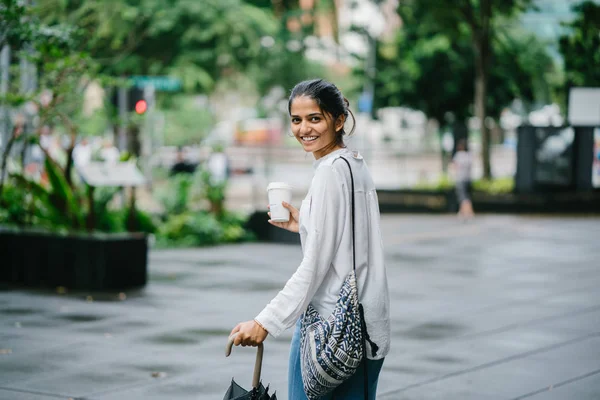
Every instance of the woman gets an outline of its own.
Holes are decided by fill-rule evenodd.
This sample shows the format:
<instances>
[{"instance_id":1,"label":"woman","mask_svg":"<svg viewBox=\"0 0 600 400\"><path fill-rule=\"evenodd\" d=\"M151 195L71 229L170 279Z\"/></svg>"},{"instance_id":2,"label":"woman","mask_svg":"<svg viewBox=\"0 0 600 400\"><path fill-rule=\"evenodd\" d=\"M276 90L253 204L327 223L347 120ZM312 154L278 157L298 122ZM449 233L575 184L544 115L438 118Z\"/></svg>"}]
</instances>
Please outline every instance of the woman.
<instances>
[{"instance_id":1,"label":"woman","mask_svg":"<svg viewBox=\"0 0 600 400\"><path fill-rule=\"evenodd\" d=\"M457 142L456 151L452 161L452 167L454 171L455 179L455 189L459 207L458 216L461 218L471 219L474 215L473 206L470 198L471 172L472 159L470 154L467 149L467 143L465 139L462 139Z\"/></svg>"},{"instance_id":2,"label":"woman","mask_svg":"<svg viewBox=\"0 0 600 400\"><path fill-rule=\"evenodd\" d=\"M333 312L342 284L353 268L352 245L351 179L348 165L338 157L343 157L350 162L354 179L356 271L360 303L364 306L367 331L377 347L367 344L367 361L369 399L375 399L378 377L390 344L389 301L388 289L379 224L379 212L377 196L372 179L363 158L357 153L346 148L343 139L346 134L344 127L347 117L351 114L347 101L335 85L319 79L299 83L292 91L288 105L291 121L291 130L306 152L311 152L315 159L313 165L315 172L309 191L299 211L288 203L282 203L291 213L289 222L269 222L273 225L300 234L304 257L297 270L278 294L253 320L238 324L230 334L238 333L234 345L255 346L264 341L268 334L277 337L285 330L296 325L290 352L288 395L291 400L305 400L300 367L300 318L310 302L325 319ZM332 394L323 399L349 400L363 399L365 361L355 374L336 388Z\"/></svg>"}]
</instances>

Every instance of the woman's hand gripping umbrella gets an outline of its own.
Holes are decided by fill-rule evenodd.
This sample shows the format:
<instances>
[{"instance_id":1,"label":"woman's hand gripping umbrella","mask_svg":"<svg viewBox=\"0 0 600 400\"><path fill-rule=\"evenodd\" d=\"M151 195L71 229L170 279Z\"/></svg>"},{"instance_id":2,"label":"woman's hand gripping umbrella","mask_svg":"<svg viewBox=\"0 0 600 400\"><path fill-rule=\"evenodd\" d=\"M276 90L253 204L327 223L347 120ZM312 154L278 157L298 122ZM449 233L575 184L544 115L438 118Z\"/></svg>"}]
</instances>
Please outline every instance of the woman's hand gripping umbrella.
<instances>
[{"instance_id":1,"label":"woman's hand gripping umbrella","mask_svg":"<svg viewBox=\"0 0 600 400\"><path fill-rule=\"evenodd\" d=\"M247 345L258 346L252 383L252 389L249 391L244 389L233 380L225 395L224 400L277 400L277 399L275 394L271 395L268 394L269 388L265 388L264 386L260 381L263 354L264 348L262 342L264 338L257 344L249 344ZM231 335L228 340L225 351L226 358L230 355L234 342L238 341L238 344L244 345L239 338L240 333L236 332Z\"/></svg>"}]
</instances>

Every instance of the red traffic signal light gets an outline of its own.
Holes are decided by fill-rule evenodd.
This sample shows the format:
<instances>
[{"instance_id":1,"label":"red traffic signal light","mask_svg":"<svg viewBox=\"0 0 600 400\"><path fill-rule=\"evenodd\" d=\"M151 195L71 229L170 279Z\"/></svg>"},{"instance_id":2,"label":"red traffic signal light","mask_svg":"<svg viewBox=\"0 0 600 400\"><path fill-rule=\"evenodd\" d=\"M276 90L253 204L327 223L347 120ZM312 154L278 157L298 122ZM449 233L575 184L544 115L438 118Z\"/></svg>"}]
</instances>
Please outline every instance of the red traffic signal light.
<instances>
[{"instance_id":1,"label":"red traffic signal light","mask_svg":"<svg viewBox=\"0 0 600 400\"><path fill-rule=\"evenodd\" d=\"M147 106L148 108L147 102L144 100L138 100L135 104L135 110L137 114L144 114L147 110Z\"/></svg>"}]
</instances>

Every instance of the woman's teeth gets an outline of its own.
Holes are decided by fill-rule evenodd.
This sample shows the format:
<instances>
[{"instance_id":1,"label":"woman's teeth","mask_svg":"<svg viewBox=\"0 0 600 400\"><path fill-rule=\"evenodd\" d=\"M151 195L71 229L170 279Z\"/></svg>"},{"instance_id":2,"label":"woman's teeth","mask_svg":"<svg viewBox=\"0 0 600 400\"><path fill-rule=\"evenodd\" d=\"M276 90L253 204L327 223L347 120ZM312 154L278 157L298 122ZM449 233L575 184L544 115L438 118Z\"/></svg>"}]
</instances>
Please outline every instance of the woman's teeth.
<instances>
[{"instance_id":1,"label":"woman's teeth","mask_svg":"<svg viewBox=\"0 0 600 400\"><path fill-rule=\"evenodd\" d=\"M303 137L302 140L305 141L312 141L318 138L316 137Z\"/></svg>"}]
</instances>

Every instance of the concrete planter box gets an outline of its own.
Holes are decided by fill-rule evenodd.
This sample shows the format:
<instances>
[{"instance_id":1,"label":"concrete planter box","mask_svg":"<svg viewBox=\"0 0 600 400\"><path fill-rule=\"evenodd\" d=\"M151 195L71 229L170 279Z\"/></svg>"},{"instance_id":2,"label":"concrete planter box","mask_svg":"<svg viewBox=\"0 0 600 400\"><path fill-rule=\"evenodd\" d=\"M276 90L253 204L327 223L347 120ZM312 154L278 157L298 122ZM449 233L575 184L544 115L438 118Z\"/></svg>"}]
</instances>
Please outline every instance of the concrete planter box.
<instances>
[{"instance_id":1,"label":"concrete planter box","mask_svg":"<svg viewBox=\"0 0 600 400\"><path fill-rule=\"evenodd\" d=\"M558 214L562 213L573 214L591 214L600 213L600 192L596 191L582 192L534 193L522 193L490 194L478 192L473 192L473 206L476 212L511 213L537 213Z\"/></svg>"},{"instance_id":2,"label":"concrete planter box","mask_svg":"<svg viewBox=\"0 0 600 400\"><path fill-rule=\"evenodd\" d=\"M473 207L476 213L482 212L499 213L571 213L575 214L588 213L600 213L600 191L543 193L517 193L491 194L483 192L473 191L472 196ZM381 212L416 213L422 212L429 213L453 213L458 211L458 205L454 189L446 191L406 190L378 190L379 203Z\"/></svg>"},{"instance_id":3,"label":"concrete planter box","mask_svg":"<svg viewBox=\"0 0 600 400\"><path fill-rule=\"evenodd\" d=\"M0 282L33 287L53 287L62 286L72 289L101 290L106 289L122 289L144 286L147 281L148 239L146 234L63 234L41 231L6 228L0 227Z\"/></svg>"},{"instance_id":4,"label":"concrete planter box","mask_svg":"<svg viewBox=\"0 0 600 400\"><path fill-rule=\"evenodd\" d=\"M440 213L455 212L458 208L456 196L454 190L412 190L408 189L404 190L400 189L398 190L377 190L379 202L380 212L385 213L405 212L408 213Z\"/></svg>"},{"instance_id":5,"label":"concrete planter box","mask_svg":"<svg viewBox=\"0 0 600 400\"><path fill-rule=\"evenodd\" d=\"M268 219L267 210L262 211L257 211L251 214L244 228L254 233L258 241L267 242L284 243L291 244L300 244L300 238L299 234L290 232L280 228L278 228L268 223Z\"/></svg>"}]
</instances>

